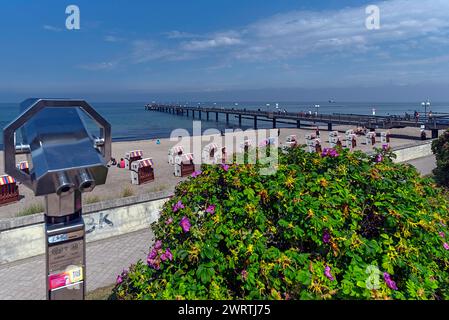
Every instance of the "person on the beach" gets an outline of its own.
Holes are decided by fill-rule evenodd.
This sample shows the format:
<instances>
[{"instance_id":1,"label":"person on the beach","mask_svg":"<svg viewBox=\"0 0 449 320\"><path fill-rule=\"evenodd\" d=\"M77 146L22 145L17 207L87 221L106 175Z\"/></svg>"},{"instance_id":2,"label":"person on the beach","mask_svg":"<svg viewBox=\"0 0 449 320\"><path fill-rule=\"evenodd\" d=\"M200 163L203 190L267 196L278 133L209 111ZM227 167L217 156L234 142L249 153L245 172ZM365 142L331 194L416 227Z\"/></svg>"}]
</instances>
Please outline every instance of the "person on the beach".
<instances>
[{"instance_id":1,"label":"person on the beach","mask_svg":"<svg viewBox=\"0 0 449 320\"><path fill-rule=\"evenodd\" d=\"M125 162L123 158L121 158L120 163L120 168L123 168L121 169L125 168Z\"/></svg>"},{"instance_id":2,"label":"person on the beach","mask_svg":"<svg viewBox=\"0 0 449 320\"><path fill-rule=\"evenodd\" d=\"M317 138L321 137L320 136L320 131L318 126L317 125L315 132Z\"/></svg>"},{"instance_id":3,"label":"person on the beach","mask_svg":"<svg viewBox=\"0 0 449 320\"><path fill-rule=\"evenodd\" d=\"M426 140L426 132L423 130L421 130L421 140Z\"/></svg>"},{"instance_id":4,"label":"person on the beach","mask_svg":"<svg viewBox=\"0 0 449 320\"><path fill-rule=\"evenodd\" d=\"M322 152L322 148L320 143L318 141L315 146L315 149L316 153L321 154Z\"/></svg>"},{"instance_id":5,"label":"person on the beach","mask_svg":"<svg viewBox=\"0 0 449 320\"><path fill-rule=\"evenodd\" d=\"M224 146L222 149L222 163L225 164L227 159L227 154L226 149Z\"/></svg>"},{"instance_id":6,"label":"person on the beach","mask_svg":"<svg viewBox=\"0 0 449 320\"><path fill-rule=\"evenodd\" d=\"M342 147L342 143L339 138L336 143L336 146L341 148Z\"/></svg>"},{"instance_id":7,"label":"person on the beach","mask_svg":"<svg viewBox=\"0 0 449 320\"><path fill-rule=\"evenodd\" d=\"M111 158L111 164L112 166L116 166L117 164L117 162L115 158Z\"/></svg>"}]
</instances>

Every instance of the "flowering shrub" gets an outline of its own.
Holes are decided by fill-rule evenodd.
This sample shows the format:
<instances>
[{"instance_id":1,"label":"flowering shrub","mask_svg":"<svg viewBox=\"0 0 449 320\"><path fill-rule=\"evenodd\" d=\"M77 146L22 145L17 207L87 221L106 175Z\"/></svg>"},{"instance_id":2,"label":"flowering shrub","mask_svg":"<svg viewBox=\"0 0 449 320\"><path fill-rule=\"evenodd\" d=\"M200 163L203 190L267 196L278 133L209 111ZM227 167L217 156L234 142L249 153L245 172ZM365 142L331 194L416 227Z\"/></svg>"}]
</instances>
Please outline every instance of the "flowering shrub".
<instances>
[{"instance_id":1,"label":"flowering shrub","mask_svg":"<svg viewBox=\"0 0 449 320\"><path fill-rule=\"evenodd\" d=\"M449 130L448 130L436 140L432 144L432 150L436 157L437 163L437 167L433 171L434 176L437 183L444 186L449 187Z\"/></svg>"},{"instance_id":2,"label":"flowering shrub","mask_svg":"<svg viewBox=\"0 0 449 320\"><path fill-rule=\"evenodd\" d=\"M118 299L449 299L449 205L446 195L428 179L422 178L412 166L392 163L388 150L378 150L378 154L371 156L356 152L326 150L323 155L307 153L300 148L293 148L285 155L280 152L280 162L276 174L267 176L258 174L258 165L234 165L202 166L202 172L177 185L174 197L164 205L159 221L152 226L156 241L150 249L147 261L140 261L119 276L111 298Z\"/></svg>"}]
</instances>

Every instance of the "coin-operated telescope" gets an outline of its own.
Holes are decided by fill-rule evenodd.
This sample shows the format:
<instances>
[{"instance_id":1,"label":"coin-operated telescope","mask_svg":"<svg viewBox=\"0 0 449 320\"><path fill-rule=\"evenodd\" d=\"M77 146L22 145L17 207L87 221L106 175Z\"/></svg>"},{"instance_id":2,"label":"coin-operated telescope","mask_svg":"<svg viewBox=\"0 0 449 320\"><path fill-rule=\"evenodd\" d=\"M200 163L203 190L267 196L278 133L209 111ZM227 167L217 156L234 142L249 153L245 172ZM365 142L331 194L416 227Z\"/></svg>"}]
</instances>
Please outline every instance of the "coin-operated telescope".
<instances>
[{"instance_id":1,"label":"coin-operated telescope","mask_svg":"<svg viewBox=\"0 0 449 320\"><path fill-rule=\"evenodd\" d=\"M4 129L4 142L5 172L34 191L36 196L45 196L46 210L45 215L46 233L47 297L51 300L69 299L73 300L84 299L86 271L85 264L85 228L82 216L82 193L92 191L96 185L104 184L108 173L107 163L111 157L111 125L86 102L81 100L43 99L28 99L21 104L22 114ZM16 154L25 154L29 165L29 174L16 167ZM88 130L88 117L99 127L98 137Z\"/></svg>"}]
</instances>

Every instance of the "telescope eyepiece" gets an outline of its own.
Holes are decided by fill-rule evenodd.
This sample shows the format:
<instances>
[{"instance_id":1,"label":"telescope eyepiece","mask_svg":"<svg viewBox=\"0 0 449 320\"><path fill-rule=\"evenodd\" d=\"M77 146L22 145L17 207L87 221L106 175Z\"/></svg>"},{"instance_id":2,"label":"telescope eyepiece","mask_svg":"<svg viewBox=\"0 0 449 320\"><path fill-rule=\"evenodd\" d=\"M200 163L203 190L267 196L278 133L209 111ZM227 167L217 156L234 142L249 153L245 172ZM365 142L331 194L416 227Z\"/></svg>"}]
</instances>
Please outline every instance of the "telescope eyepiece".
<instances>
[{"instance_id":1,"label":"telescope eyepiece","mask_svg":"<svg viewBox=\"0 0 449 320\"><path fill-rule=\"evenodd\" d=\"M78 180L78 185L79 191L83 193L92 191L95 187L96 185L95 180L92 176L87 169L83 169L81 170L80 170L77 176Z\"/></svg>"},{"instance_id":2,"label":"telescope eyepiece","mask_svg":"<svg viewBox=\"0 0 449 320\"><path fill-rule=\"evenodd\" d=\"M75 188L75 186L71 181L68 176L65 172L59 172L57 175L57 179L55 187L57 195L62 196L67 195L73 192Z\"/></svg>"}]
</instances>

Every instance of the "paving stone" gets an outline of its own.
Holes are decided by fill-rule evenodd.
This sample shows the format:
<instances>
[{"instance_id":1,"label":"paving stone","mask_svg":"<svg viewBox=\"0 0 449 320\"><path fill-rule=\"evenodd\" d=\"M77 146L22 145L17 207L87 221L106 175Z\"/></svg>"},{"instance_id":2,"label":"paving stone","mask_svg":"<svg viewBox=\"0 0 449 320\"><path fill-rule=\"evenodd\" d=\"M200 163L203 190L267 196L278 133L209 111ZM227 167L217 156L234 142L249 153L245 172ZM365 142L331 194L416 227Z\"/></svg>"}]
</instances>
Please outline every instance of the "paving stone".
<instances>
[{"instance_id":1,"label":"paving stone","mask_svg":"<svg viewBox=\"0 0 449 320\"><path fill-rule=\"evenodd\" d=\"M100 288L108 286L115 283L117 275L130 265L135 263L140 259L146 259L147 254L153 237L153 232L149 229L87 244L86 252L87 274L87 292ZM0 265L0 300L39 300L46 299L45 284L45 255L40 256L4 265Z\"/></svg>"}]
</instances>

